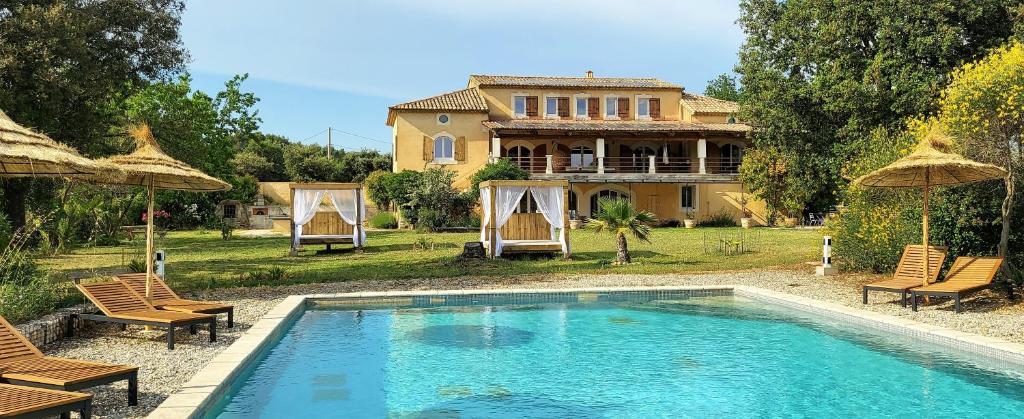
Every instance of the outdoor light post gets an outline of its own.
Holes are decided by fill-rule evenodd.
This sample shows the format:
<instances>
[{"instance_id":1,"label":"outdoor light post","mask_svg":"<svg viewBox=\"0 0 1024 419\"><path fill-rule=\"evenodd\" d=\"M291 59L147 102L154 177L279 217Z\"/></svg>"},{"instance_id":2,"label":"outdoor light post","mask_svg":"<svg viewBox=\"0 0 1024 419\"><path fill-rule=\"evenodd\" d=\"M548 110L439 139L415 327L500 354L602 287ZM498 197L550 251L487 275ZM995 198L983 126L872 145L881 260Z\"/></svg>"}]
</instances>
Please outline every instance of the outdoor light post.
<instances>
[{"instance_id":1,"label":"outdoor light post","mask_svg":"<svg viewBox=\"0 0 1024 419\"><path fill-rule=\"evenodd\" d=\"M832 240L831 236L823 236L823 250L822 265L816 268L816 276L828 276L838 274L838 269L832 266L831 254L832 246Z\"/></svg>"}]
</instances>

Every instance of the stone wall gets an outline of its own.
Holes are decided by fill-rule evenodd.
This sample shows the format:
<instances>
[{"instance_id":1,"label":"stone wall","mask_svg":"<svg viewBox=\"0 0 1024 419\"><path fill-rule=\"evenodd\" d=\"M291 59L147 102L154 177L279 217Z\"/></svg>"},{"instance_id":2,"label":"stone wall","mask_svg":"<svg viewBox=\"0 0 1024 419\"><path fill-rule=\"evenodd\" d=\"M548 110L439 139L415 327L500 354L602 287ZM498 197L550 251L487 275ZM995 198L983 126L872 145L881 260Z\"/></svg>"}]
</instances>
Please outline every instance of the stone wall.
<instances>
[{"instance_id":1,"label":"stone wall","mask_svg":"<svg viewBox=\"0 0 1024 419\"><path fill-rule=\"evenodd\" d=\"M25 323L16 326L18 330L30 340L33 345L40 347L56 342L64 338L66 334L67 323L72 313L82 313L91 308L87 304L73 307L62 309L32 321ZM81 329L84 322L79 321L75 326L77 332Z\"/></svg>"}]
</instances>

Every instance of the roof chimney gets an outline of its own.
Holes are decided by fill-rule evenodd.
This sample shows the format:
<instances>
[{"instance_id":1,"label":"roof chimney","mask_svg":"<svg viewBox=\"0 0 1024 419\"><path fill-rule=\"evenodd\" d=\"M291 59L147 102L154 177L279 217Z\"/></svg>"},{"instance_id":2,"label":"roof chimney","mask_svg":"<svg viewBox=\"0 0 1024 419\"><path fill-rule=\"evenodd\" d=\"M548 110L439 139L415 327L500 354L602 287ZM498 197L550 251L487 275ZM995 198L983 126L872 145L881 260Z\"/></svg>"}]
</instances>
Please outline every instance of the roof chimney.
<instances>
[{"instance_id":1,"label":"roof chimney","mask_svg":"<svg viewBox=\"0 0 1024 419\"><path fill-rule=\"evenodd\" d=\"M586 70L586 77L589 78L594 78L594 72L592 70L588 70L587 72Z\"/></svg>"}]
</instances>

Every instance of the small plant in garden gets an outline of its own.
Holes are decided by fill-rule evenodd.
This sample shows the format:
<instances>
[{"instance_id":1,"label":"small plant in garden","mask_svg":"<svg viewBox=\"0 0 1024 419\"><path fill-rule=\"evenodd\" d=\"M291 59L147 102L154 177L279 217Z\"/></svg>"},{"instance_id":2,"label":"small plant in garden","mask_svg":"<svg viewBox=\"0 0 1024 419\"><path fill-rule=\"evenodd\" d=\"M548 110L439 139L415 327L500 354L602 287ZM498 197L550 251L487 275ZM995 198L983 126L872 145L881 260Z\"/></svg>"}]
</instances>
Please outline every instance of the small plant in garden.
<instances>
[{"instance_id":1,"label":"small plant in garden","mask_svg":"<svg viewBox=\"0 0 1024 419\"><path fill-rule=\"evenodd\" d=\"M287 272L283 267L273 266L268 268L258 268L251 271L242 273L239 279L243 286L253 286L277 282L282 282L290 278Z\"/></svg>"},{"instance_id":2,"label":"small plant in garden","mask_svg":"<svg viewBox=\"0 0 1024 419\"><path fill-rule=\"evenodd\" d=\"M369 221L369 225L371 228L384 229L394 229L398 228L398 223L397 219L394 214L387 212L379 212L372 217Z\"/></svg>"},{"instance_id":3,"label":"small plant in garden","mask_svg":"<svg viewBox=\"0 0 1024 419\"><path fill-rule=\"evenodd\" d=\"M221 234L222 239L226 241L231 239L233 237L233 233L235 226L230 222L224 220L220 220L219 227Z\"/></svg>"},{"instance_id":4,"label":"small plant in garden","mask_svg":"<svg viewBox=\"0 0 1024 419\"><path fill-rule=\"evenodd\" d=\"M709 216L705 219L699 222L697 226L704 227L735 227L736 223L732 215L723 209Z\"/></svg>"},{"instance_id":5,"label":"small plant in garden","mask_svg":"<svg viewBox=\"0 0 1024 419\"><path fill-rule=\"evenodd\" d=\"M129 272L136 273L141 273L146 272L147 269L145 261L141 259L131 259L126 267Z\"/></svg>"},{"instance_id":6,"label":"small plant in garden","mask_svg":"<svg viewBox=\"0 0 1024 419\"><path fill-rule=\"evenodd\" d=\"M622 199L611 199L603 198L598 201L598 213L586 224L596 232L609 231L615 235L617 248L615 264L626 264L632 261L628 250L627 235L631 235L641 241L648 242L651 229L650 224L657 222L657 218L650 212L637 210L630 201Z\"/></svg>"},{"instance_id":7,"label":"small plant in garden","mask_svg":"<svg viewBox=\"0 0 1024 419\"><path fill-rule=\"evenodd\" d=\"M427 237L421 236L416 238L413 244L413 249L428 250L433 250L435 245L433 241Z\"/></svg>"}]
</instances>

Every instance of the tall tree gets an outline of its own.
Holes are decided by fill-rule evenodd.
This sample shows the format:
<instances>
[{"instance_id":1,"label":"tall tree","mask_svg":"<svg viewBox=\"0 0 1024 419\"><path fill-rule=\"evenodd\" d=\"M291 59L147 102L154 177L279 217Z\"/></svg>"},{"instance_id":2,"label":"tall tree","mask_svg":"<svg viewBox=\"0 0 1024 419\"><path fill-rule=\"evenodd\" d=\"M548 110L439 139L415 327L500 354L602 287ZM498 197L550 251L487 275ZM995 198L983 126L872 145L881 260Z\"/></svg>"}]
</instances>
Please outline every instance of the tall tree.
<instances>
[{"instance_id":1,"label":"tall tree","mask_svg":"<svg viewBox=\"0 0 1024 419\"><path fill-rule=\"evenodd\" d=\"M728 74L721 74L714 79L708 82L704 94L707 96L718 99L736 102L740 101L741 91L737 84L737 80L735 76L731 76Z\"/></svg>"},{"instance_id":2,"label":"tall tree","mask_svg":"<svg viewBox=\"0 0 1024 419\"><path fill-rule=\"evenodd\" d=\"M117 115L110 111L109 103L125 97L138 86L181 70L188 57L179 37L180 20L184 5L183 0L47 0L25 1L1 0L0 5L0 107L14 119L71 145L89 156L111 152L108 135ZM4 181L5 210L15 226L24 222L25 200L29 180Z\"/></svg>"},{"instance_id":3,"label":"tall tree","mask_svg":"<svg viewBox=\"0 0 1024 419\"><path fill-rule=\"evenodd\" d=\"M963 62L980 57L987 49L1003 43L1013 31L1012 11L1020 6L1021 0L890 0L884 1L854 0L839 2L816 0L742 0L740 22L747 35L737 67L745 93L741 99L743 118L759 126L752 137L757 147L773 147L788 155L788 169L814 189L811 205L818 208L834 205L840 197L834 193L844 181L840 172L844 162L859 151L855 145L878 127L898 128L906 117L935 112L937 95L948 82L947 74Z\"/></svg>"}]
</instances>

